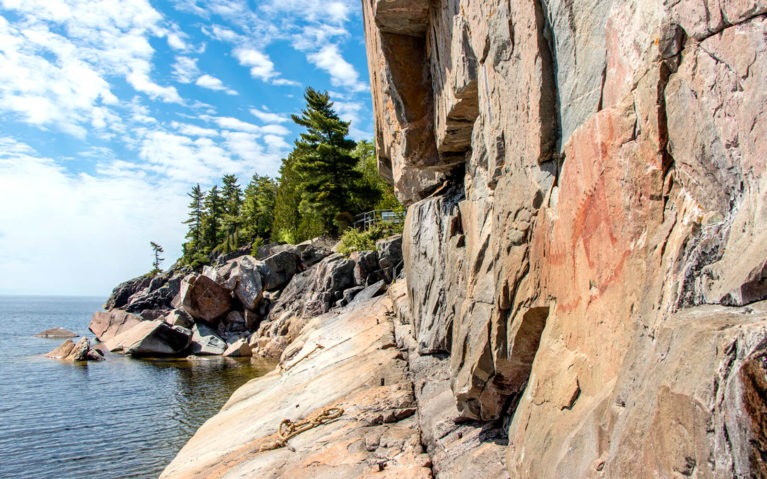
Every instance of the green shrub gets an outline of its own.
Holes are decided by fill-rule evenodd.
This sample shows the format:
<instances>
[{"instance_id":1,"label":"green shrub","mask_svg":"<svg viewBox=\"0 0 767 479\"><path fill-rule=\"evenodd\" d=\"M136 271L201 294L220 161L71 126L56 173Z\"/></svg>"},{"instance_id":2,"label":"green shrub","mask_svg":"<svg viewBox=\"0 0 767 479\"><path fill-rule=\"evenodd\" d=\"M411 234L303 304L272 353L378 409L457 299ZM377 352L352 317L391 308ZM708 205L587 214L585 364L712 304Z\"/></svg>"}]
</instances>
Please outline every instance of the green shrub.
<instances>
[{"instance_id":1,"label":"green shrub","mask_svg":"<svg viewBox=\"0 0 767 479\"><path fill-rule=\"evenodd\" d=\"M351 227L354 222L354 217L350 213L346 212L341 212L336 214L333 220L333 222L337 229L337 231L342 233Z\"/></svg>"},{"instance_id":2,"label":"green shrub","mask_svg":"<svg viewBox=\"0 0 767 479\"><path fill-rule=\"evenodd\" d=\"M385 225L377 225L365 231L360 231L353 228L346 231L341 237L338 252L347 256L356 251L370 251L375 250L375 242L386 237L402 232L402 224L387 224Z\"/></svg>"},{"instance_id":3,"label":"green shrub","mask_svg":"<svg viewBox=\"0 0 767 479\"><path fill-rule=\"evenodd\" d=\"M262 237L255 237L252 243L251 250L251 256L256 257L258 257L258 248L262 246L264 241Z\"/></svg>"},{"instance_id":4,"label":"green shrub","mask_svg":"<svg viewBox=\"0 0 767 479\"><path fill-rule=\"evenodd\" d=\"M282 229L277 232L276 237L277 241L283 243L292 244L296 244L296 236L294 232L286 229Z\"/></svg>"}]
</instances>

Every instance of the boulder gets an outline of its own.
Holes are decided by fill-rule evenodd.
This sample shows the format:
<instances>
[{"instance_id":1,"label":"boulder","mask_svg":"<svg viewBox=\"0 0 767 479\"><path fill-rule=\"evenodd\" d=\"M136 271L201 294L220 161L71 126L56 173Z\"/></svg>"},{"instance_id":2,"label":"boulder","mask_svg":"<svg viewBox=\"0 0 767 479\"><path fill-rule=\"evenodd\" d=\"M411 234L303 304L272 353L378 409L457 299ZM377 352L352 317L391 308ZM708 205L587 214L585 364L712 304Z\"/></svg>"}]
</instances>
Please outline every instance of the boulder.
<instances>
[{"instance_id":1,"label":"boulder","mask_svg":"<svg viewBox=\"0 0 767 479\"><path fill-rule=\"evenodd\" d=\"M287 284L297 271L298 258L295 252L287 250L272 255L264 259L261 271L264 289L269 290L275 290Z\"/></svg>"},{"instance_id":2,"label":"boulder","mask_svg":"<svg viewBox=\"0 0 767 479\"><path fill-rule=\"evenodd\" d=\"M179 326L190 329L194 326L194 320L187 312L182 309L174 309L164 318L165 322L172 326Z\"/></svg>"},{"instance_id":3,"label":"boulder","mask_svg":"<svg viewBox=\"0 0 767 479\"><path fill-rule=\"evenodd\" d=\"M257 247L257 259L262 260L270 256L276 252L275 248L281 246L285 245L285 243L272 243L264 245Z\"/></svg>"},{"instance_id":4,"label":"boulder","mask_svg":"<svg viewBox=\"0 0 767 479\"><path fill-rule=\"evenodd\" d=\"M224 353L228 344L222 339L210 328L202 324L196 323L192 330L192 338L190 350L191 354L200 355L220 355Z\"/></svg>"},{"instance_id":5,"label":"boulder","mask_svg":"<svg viewBox=\"0 0 767 479\"><path fill-rule=\"evenodd\" d=\"M49 329L41 332L35 335L35 337L45 338L52 339L61 339L77 337L78 334L60 327Z\"/></svg>"},{"instance_id":6,"label":"boulder","mask_svg":"<svg viewBox=\"0 0 767 479\"><path fill-rule=\"evenodd\" d=\"M388 238L376 241L376 249L378 253L378 264L382 271L387 282L392 282L402 268L403 261L402 246L402 235L395 235Z\"/></svg>"},{"instance_id":7,"label":"boulder","mask_svg":"<svg viewBox=\"0 0 767 479\"><path fill-rule=\"evenodd\" d=\"M246 323L243 313L236 311L231 311L226 317L223 322L226 325L228 330L233 331L244 331Z\"/></svg>"},{"instance_id":8,"label":"boulder","mask_svg":"<svg viewBox=\"0 0 767 479\"><path fill-rule=\"evenodd\" d=\"M343 291L342 298L335 303L335 307L342 307L350 303L357 294L366 288L363 286L354 286L356 287L349 288Z\"/></svg>"},{"instance_id":9,"label":"boulder","mask_svg":"<svg viewBox=\"0 0 767 479\"><path fill-rule=\"evenodd\" d=\"M223 354L226 357L249 357L252 355L252 351L247 339L241 338L230 345Z\"/></svg>"},{"instance_id":10,"label":"boulder","mask_svg":"<svg viewBox=\"0 0 767 479\"><path fill-rule=\"evenodd\" d=\"M129 312L140 314L146 319L155 319L171 308L174 299L180 290L182 276L170 276L167 274L158 275L152 278L148 287L133 294L122 308Z\"/></svg>"},{"instance_id":11,"label":"boulder","mask_svg":"<svg viewBox=\"0 0 767 479\"><path fill-rule=\"evenodd\" d=\"M138 324L142 321L140 317L121 310L114 310L106 312L95 312L89 325L89 330L95 334L96 338L100 341L105 342Z\"/></svg>"},{"instance_id":12,"label":"boulder","mask_svg":"<svg viewBox=\"0 0 767 479\"><path fill-rule=\"evenodd\" d=\"M210 278L200 275L190 275L185 278L182 284L180 294L182 298L183 309L193 317L202 320L213 323L223 316L229 311L231 304L231 298L228 292L221 286Z\"/></svg>"},{"instance_id":13,"label":"boulder","mask_svg":"<svg viewBox=\"0 0 767 479\"><path fill-rule=\"evenodd\" d=\"M75 345L75 343L70 339L66 339L62 344L50 352L46 354L46 357L57 359L65 359L72 351Z\"/></svg>"},{"instance_id":14,"label":"boulder","mask_svg":"<svg viewBox=\"0 0 767 479\"><path fill-rule=\"evenodd\" d=\"M143 275L124 282L115 287L112 293L104 305L104 309L110 310L115 308L119 308L127 304L131 296L149 286L152 280L151 276Z\"/></svg>"},{"instance_id":15,"label":"boulder","mask_svg":"<svg viewBox=\"0 0 767 479\"><path fill-rule=\"evenodd\" d=\"M173 327L162 321L154 320L152 321L144 321L110 340L106 344L110 351L120 351L135 356L148 356L157 355L164 356L181 354L189 345L191 340L191 330L177 326Z\"/></svg>"},{"instance_id":16,"label":"boulder","mask_svg":"<svg viewBox=\"0 0 767 479\"><path fill-rule=\"evenodd\" d=\"M81 337L76 344L71 339L67 339L57 348L47 354L46 357L71 361L102 360L104 359L100 352L95 349L91 349L90 342L87 337Z\"/></svg>"},{"instance_id":17,"label":"boulder","mask_svg":"<svg viewBox=\"0 0 767 479\"><path fill-rule=\"evenodd\" d=\"M216 282L226 290L233 293L246 309L255 310L260 302L264 289L262 284L261 271L264 267L263 264L251 256L244 255L217 267L211 267L207 266L203 268L203 275Z\"/></svg>"},{"instance_id":18,"label":"boulder","mask_svg":"<svg viewBox=\"0 0 767 479\"><path fill-rule=\"evenodd\" d=\"M245 309L244 313L245 325L246 330L251 331L255 330L258 326L261 319L260 315L253 311ZM261 306L269 303L266 301L262 301Z\"/></svg>"},{"instance_id":19,"label":"boulder","mask_svg":"<svg viewBox=\"0 0 767 479\"><path fill-rule=\"evenodd\" d=\"M385 281L381 280L363 289L354 295L353 299L347 304L350 306L355 306L361 304L366 301L378 295L386 290L386 285Z\"/></svg>"},{"instance_id":20,"label":"boulder","mask_svg":"<svg viewBox=\"0 0 767 479\"><path fill-rule=\"evenodd\" d=\"M353 252L350 256L350 259L355 263L353 272L356 285L365 285L370 276L379 269L379 262L378 253L375 251L361 251L357 252Z\"/></svg>"}]
</instances>

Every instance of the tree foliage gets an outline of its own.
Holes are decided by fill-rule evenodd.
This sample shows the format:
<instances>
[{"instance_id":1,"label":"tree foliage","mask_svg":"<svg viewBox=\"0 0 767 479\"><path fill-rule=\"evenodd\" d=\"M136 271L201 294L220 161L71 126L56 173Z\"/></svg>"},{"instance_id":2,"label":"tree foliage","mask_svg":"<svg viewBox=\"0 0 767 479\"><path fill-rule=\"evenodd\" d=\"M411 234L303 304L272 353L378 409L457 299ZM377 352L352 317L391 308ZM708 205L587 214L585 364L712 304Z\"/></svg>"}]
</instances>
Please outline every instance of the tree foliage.
<instances>
[{"instance_id":1,"label":"tree foliage","mask_svg":"<svg viewBox=\"0 0 767 479\"><path fill-rule=\"evenodd\" d=\"M243 191L234 174L223 175L220 185L214 185L206 193L198 183L189 192L188 230L183 248L183 262L197 268L209 262L213 256L249 245L254 250L266 240L295 243L326 234L336 235L342 233L353 221L354 215L374 209L401 209L392 189L378 174L375 147L371 141L354 141L348 138L350 123L342 121L334 110L328 94L307 87L304 97L307 105L299 115L292 115L293 121L304 129L288 156L282 160L278 178L254 174Z\"/></svg>"}]
</instances>

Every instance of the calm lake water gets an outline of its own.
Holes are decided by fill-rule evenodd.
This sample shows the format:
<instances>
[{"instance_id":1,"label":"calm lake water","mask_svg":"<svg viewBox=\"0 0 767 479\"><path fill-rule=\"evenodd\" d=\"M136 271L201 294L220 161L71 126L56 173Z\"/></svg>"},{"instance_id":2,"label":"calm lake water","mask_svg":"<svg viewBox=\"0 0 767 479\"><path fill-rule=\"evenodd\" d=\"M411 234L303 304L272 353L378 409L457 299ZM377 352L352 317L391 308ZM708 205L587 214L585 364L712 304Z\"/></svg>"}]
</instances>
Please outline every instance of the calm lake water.
<instances>
[{"instance_id":1,"label":"calm lake water","mask_svg":"<svg viewBox=\"0 0 767 479\"><path fill-rule=\"evenodd\" d=\"M272 367L267 364L253 365L250 361L219 358L208 360L136 360L118 355L109 355L106 361L75 364L49 359L42 356L64 341L32 337L38 332L58 326L92 337L87 328L92 313L101 309L104 298L22 297L0 296L0 478L148 478L157 476L202 423L217 412L235 389L254 377L264 374Z\"/></svg>"}]
</instances>

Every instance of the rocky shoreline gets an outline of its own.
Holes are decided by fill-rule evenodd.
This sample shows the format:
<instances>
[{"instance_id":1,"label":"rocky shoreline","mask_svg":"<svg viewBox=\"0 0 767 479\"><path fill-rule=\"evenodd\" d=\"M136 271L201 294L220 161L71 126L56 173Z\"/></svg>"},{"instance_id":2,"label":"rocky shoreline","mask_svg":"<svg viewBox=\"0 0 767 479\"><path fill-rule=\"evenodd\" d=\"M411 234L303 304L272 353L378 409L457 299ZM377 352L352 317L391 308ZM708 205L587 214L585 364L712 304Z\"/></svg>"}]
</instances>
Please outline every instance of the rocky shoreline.
<instances>
[{"instance_id":1,"label":"rocky shoreline","mask_svg":"<svg viewBox=\"0 0 767 479\"><path fill-rule=\"evenodd\" d=\"M375 251L352 253L349 258L333 252L318 239L297 245L277 244L260 247L258 257L249 256L249 248L220 258L211 266L204 267L201 273L195 273L187 267L173 268L168 272L138 277L117 286L104 306L106 311L95 312L88 327L99 342L93 346L84 337L75 345L70 339L50 353L49 357L79 361L102 359L105 351L143 357L219 355L227 357L247 357L278 358L310 318L381 294L402 269L401 236L397 235L378 242ZM52 330L40 334L64 334Z\"/></svg>"}]
</instances>

